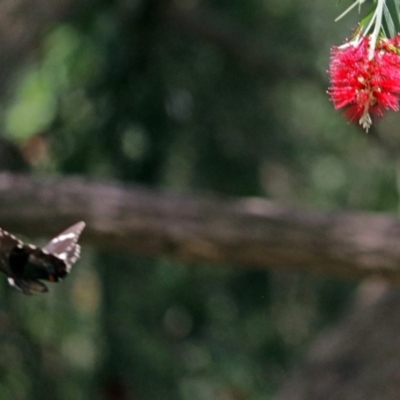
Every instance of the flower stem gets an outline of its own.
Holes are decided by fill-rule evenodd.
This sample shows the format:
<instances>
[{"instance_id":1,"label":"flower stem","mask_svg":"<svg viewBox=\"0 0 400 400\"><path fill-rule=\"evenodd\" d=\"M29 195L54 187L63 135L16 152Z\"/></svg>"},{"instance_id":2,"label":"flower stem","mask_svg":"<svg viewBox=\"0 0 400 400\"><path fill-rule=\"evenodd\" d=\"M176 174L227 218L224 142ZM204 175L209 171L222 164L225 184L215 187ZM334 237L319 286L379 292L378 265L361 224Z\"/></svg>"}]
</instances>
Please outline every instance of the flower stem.
<instances>
[{"instance_id":1,"label":"flower stem","mask_svg":"<svg viewBox=\"0 0 400 400\"><path fill-rule=\"evenodd\" d=\"M370 25L375 21L375 24L374 29L371 35L369 51L369 60L372 60L374 56L374 52L377 40L378 37L381 30L382 22L382 16L384 7L386 0L377 0L377 6L375 10L374 14L371 20ZM367 33L368 28L365 32Z\"/></svg>"}]
</instances>

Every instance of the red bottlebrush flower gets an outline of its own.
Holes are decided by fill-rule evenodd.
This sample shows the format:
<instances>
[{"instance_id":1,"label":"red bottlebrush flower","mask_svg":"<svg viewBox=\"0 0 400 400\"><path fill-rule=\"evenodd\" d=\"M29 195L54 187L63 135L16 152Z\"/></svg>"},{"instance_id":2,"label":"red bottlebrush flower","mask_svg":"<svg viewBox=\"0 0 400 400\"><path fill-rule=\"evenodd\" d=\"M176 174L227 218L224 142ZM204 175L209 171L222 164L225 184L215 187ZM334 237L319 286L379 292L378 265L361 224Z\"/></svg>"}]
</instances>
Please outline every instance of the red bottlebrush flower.
<instances>
[{"instance_id":1,"label":"red bottlebrush flower","mask_svg":"<svg viewBox=\"0 0 400 400\"><path fill-rule=\"evenodd\" d=\"M365 36L356 41L332 49L329 73L331 78L331 86L328 91L336 110L347 106L345 114L351 122L357 119L359 123L367 132L373 122L371 116L382 117L385 109L391 109L395 111L399 110L400 82L400 34L391 39L378 39L372 59L369 58L370 38Z\"/></svg>"}]
</instances>

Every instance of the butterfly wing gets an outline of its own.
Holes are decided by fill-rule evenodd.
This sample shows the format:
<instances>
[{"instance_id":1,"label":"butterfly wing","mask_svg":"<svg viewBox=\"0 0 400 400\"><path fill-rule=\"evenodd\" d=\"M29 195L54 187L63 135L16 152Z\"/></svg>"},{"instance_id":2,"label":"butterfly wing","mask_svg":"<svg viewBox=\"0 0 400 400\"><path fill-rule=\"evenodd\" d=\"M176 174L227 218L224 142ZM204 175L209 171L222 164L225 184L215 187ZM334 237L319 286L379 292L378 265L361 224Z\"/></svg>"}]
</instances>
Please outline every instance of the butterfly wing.
<instances>
[{"instance_id":1,"label":"butterfly wing","mask_svg":"<svg viewBox=\"0 0 400 400\"><path fill-rule=\"evenodd\" d=\"M0 229L0 268L8 277L9 284L21 290L26 294L31 294L31 291L44 292L48 291L47 286L38 279L56 282L63 278L70 270L72 265L79 258L80 248L77 242L81 233L85 226L85 222L80 222L75 224L58 235L42 248L25 244L14 236L5 231Z\"/></svg>"},{"instance_id":2,"label":"butterfly wing","mask_svg":"<svg viewBox=\"0 0 400 400\"><path fill-rule=\"evenodd\" d=\"M10 266L9 261L10 252L16 247L23 247L23 242L8 232L0 228L0 270L7 275L11 275L11 270Z\"/></svg>"},{"instance_id":3,"label":"butterfly wing","mask_svg":"<svg viewBox=\"0 0 400 400\"><path fill-rule=\"evenodd\" d=\"M82 221L73 225L55 237L47 244L42 248L43 251L53 255L65 262L68 273L72 266L78 259L80 255L80 247L77 243L79 237L85 226L85 223Z\"/></svg>"}]
</instances>

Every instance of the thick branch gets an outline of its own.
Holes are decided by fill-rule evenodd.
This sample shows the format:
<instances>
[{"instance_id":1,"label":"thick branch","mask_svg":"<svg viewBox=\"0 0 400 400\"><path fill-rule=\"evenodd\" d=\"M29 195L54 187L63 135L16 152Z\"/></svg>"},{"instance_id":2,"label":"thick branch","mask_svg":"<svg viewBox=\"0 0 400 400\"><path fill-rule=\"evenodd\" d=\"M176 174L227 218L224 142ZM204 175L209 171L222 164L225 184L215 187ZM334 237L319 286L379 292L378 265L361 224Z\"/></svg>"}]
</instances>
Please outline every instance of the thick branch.
<instances>
[{"instance_id":1,"label":"thick branch","mask_svg":"<svg viewBox=\"0 0 400 400\"><path fill-rule=\"evenodd\" d=\"M169 194L141 188L87 182L76 177L59 180L36 181L28 176L1 174L0 179L0 225L6 229L31 236L55 234L71 223L81 219L86 221L88 226L83 235L83 240L99 249L126 251L155 256L168 255L186 262L202 261L243 265L266 268L288 268L296 270L313 270L356 277L374 274L384 275L394 281L400 281L400 220L388 216L356 213L336 214L295 210L260 199L225 200Z\"/></svg>"}]
</instances>

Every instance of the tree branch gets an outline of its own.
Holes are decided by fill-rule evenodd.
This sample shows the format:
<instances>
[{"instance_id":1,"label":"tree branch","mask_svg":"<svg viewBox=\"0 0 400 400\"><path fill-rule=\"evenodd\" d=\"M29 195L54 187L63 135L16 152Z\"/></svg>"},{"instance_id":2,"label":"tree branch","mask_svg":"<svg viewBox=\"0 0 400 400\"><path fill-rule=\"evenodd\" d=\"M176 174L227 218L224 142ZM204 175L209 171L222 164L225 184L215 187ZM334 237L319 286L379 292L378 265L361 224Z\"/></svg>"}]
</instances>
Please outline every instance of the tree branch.
<instances>
[{"instance_id":1,"label":"tree branch","mask_svg":"<svg viewBox=\"0 0 400 400\"><path fill-rule=\"evenodd\" d=\"M400 282L400 221L396 218L380 215L356 213L320 213L294 209L278 205L262 199L225 200L164 193L138 187L88 182L78 178L66 178L59 180L37 180L25 175L0 174L0 224L5 229L30 236L55 235L69 224L81 219L86 221L88 225L83 235L83 241L99 249L131 252L154 256L170 256L186 262L206 262L234 264L253 267L315 271L352 277L361 277L374 274L386 277L393 282Z\"/></svg>"}]
</instances>

